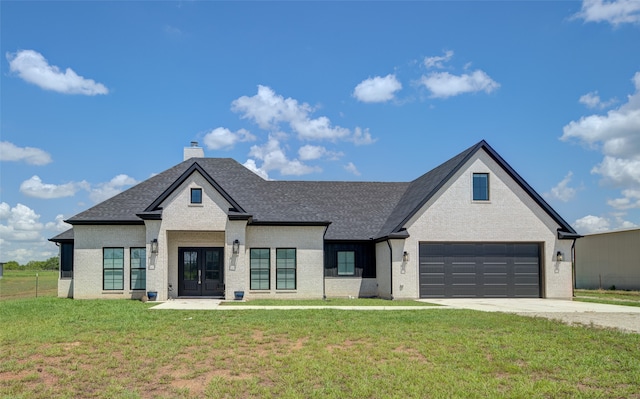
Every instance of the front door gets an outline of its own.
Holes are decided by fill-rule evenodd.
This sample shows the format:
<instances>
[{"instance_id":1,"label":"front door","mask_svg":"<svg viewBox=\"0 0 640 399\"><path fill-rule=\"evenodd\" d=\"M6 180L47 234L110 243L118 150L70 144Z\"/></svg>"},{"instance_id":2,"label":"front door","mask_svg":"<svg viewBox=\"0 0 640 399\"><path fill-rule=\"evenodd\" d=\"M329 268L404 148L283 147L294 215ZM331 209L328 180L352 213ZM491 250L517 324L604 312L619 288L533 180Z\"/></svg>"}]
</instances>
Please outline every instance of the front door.
<instances>
[{"instance_id":1,"label":"front door","mask_svg":"<svg viewBox=\"0 0 640 399\"><path fill-rule=\"evenodd\" d=\"M219 248L213 247L211 248L179 248L178 283L179 287L178 292L178 296L224 296L223 264L224 262L224 252L222 247Z\"/></svg>"}]
</instances>

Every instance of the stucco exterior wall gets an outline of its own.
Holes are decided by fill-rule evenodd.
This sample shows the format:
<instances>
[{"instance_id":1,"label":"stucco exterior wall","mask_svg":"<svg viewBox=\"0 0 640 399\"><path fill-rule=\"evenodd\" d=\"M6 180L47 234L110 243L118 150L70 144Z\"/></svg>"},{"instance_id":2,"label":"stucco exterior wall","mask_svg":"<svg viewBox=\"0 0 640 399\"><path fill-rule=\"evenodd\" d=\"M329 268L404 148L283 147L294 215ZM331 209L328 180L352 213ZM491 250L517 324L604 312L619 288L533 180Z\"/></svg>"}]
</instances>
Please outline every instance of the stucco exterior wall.
<instances>
[{"instance_id":1,"label":"stucco exterior wall","mask_svg":"<svg viewBox=\"0 0 640 399\"><path fill-rule=\"evenodd\" d=\"M159 250L157 255L147 273L147 282L148 290L158 291L158 301L178 297L178 247L225 247L225 262L232 249L226 247L225 231L228 221L227 211L230 205L214 187L196 171L186 180L170 195L159 205L163 208L162 221L147 221L149 235L148 242L157 237ZM191 188L202 188L202 204L191 204Z\"/></svg>"},{"instance_id":2,"label":"stucco exterior wall","mask_svg":"<svg viewBox=\"0 0 640 399\"><path fill-rule=\"evenodd\" d=\"M60 278L59 277L57 291L58 289L58 297L63 298L73 298L73 281L75 281L71 278Z\"/></svg>"},{"instance_id":3,"label":"stucco exterior wall","mask_svg":"<svg viewBox=\"0 0 640 399\"><path fill-rule=\"evenodd\" d=\"M376 243L375 249L376 257L376 276L378 292L377 293L378 297L382 298L391 299L391 283L390 266L391 268L390 249L387 241Z\"/></svg>"},{"instance_id":4,"label":"stucco exterior wall","mask_svg":"<svg viewBox=\"0 0 640 399\"><path fill-rule=\"evenodd\" d=\"M246 299L275 298L319 299L323 298L324 262L324 249L323 238L326 227L322 226L255 226L249 225L246 230L246 244L243 257L246 263L244 269L245 284L244 289ZM250 248L270 248L270 290L250 290ZM296 248L296 290L276 290L276 248Z\"/></svg>"},{"instance_id":5,"label":"stucco exterior wall","mask_svg":"<svg viewBox=\"0 0 640 399\"><path fill-rule=\"evenodd\" d=\"M325 278L325 295L327 298L364 297L371 297L378 296L377 282L375 278L358 278L352 277L348 278L334 277Z\"/></svg>"},{"instance_id":6,"label":"stucco exterior wall","mask_svg":"<svg viewBox=\"0 0 640 399\"><path fill-rule=\"evenodd\" d=\"M575 249L576 253L576 288L587 289L608 289L612 288L626 290L640 290L640 229L587 235L577 241Z\"/></svg>"},{"instance_id":7,"label":"stucco exterior wall","mask_svg":"<svg viewBox=\"0 0 640 399\"><path fill-rule=\"evenodd\" d=\"M404 251L408 251L410 260L404 267L393 267L394 298L419 298L419 243L428 241L437 242L521 242L540 243L542 248L541 252L543 297L554 298L572 298L571 240L557 240L558 226L498 164L483 151L479 151L476 156L467 163L406 225L410 237L404 243L402 250L394 251L400 254ZM472 177L472 173L490 173L490 201L472 201ZM555 255L558 250L564 254L563 262L556 262Z\"/></svg>"},{"instance_id":8,"label":"stucco exterior wall","mask_svg":"<svg viewBox=\"0 0 640 399\"><path fill-rule=\"evenodd\" d=\"M74 264L73 297L79 299L106 298L139 298L144 294L145 290L130 290L130 247L146 247L146 235L144 225L135 225L131 226L125 225L94 225L86 226L77 224L74 228L75 235L74 250ZM103 251L104 247L124 247L124 290L103 290Z\"/></svg>"}]
</instances>

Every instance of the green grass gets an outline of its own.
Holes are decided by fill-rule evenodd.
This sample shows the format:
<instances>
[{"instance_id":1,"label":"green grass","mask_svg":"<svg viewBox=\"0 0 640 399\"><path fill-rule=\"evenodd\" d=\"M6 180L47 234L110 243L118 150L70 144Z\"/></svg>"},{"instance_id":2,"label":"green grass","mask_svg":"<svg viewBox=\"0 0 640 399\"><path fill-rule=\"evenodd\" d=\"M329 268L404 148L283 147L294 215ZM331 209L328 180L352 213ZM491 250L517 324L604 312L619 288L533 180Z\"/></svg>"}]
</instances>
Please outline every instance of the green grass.
<instances>
[{"instance_id":1,"label":"green grass","mask_svg":"<svg viewBox=\"0 0 640 399\"><path fill-rule=\"evenodd\" d=\"M395 306L438 306L440 305L410 300L399 300L393 301L376 298L356 298L352 299L342 298L331 298L324 300L304 300L266 299L257 299L245 301L230 301L222 302L221 305L228 306L384 306L388 307Z\"/></svg>"},{"instance_id":2,"label":"green grass","mask_svg":"<svg viewBox=\"0 0 640 399\"><path fill-rule=\"evenodd\" d=\"M5 270L3 278L0 281L0 300L21 298L36 297L36 273L38 274L37 279L37 296L57 296L58 271L9 271Z\"/></svg>"},{"instance_id":3,"label":"green grass","mask_svg":"<svg viewBox=\"0 0 640 399\"><path fill-rule=\"evenodd\" d=\"M587 302L610 304L640 307L640 291L591 290L577 289L575 292L575 296L574 300L578 301Z\"/></svg>"},{"instance_id":4,"label":"green grass","mask_svg":"<svg viewBox=\"0 0 640 399\"><path fill-rule=\"evenodd\" d=\"M0 398L421 398L640 398L640 335L587 327L572 327L550 320L506 314L460 310L389 311L371 312L328 309L302 310L187 311L147 310L154 303L120 300L77 300L52 298L4 301L0 307L1 330Z\"/></svg>"}]
</instances>

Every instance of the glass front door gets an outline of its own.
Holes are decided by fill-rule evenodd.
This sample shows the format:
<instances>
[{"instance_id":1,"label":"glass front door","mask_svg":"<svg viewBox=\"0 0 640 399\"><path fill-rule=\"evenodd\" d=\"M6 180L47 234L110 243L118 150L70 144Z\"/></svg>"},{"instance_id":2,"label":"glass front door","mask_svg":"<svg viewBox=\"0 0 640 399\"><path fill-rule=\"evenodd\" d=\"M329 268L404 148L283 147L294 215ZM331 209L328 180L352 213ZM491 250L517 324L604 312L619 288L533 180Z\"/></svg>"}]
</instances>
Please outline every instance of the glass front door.
<instances>
[{"instance_id":1,"label":"glass front door","mask_svg":"<svg viewBox=\"0 0 640 399\"><path fill-rule=\"evenodd\" d=\"M214 247L210 248L179 248L179 279L178 283L179 287L178 296L224 296L224 290L223 268L224 258L224 252L222 247L219 248Z\"/></svg>"}]
</instances>

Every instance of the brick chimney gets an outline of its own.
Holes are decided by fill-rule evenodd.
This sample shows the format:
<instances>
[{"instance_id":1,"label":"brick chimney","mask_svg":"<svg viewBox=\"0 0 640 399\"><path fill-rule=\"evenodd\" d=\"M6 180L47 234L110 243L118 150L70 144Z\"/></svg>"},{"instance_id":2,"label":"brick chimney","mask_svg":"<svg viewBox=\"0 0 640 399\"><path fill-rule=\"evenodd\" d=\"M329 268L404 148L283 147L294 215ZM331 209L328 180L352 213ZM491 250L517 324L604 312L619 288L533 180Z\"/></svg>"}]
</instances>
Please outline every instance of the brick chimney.
<instances>
[{"instance_id":1,"label":"brick chimney","mask_svg":"<svg viewBox=\"0 0 640 399\"><path fill-rule=\"evenodd\" d=\"M199 147L199 145L197 141L192 141L190 145L190 147L185 147L184 150L184 159L185 161L191 158L204 158L204 151L202 147Z\"/></svg>"}]
</instances>

